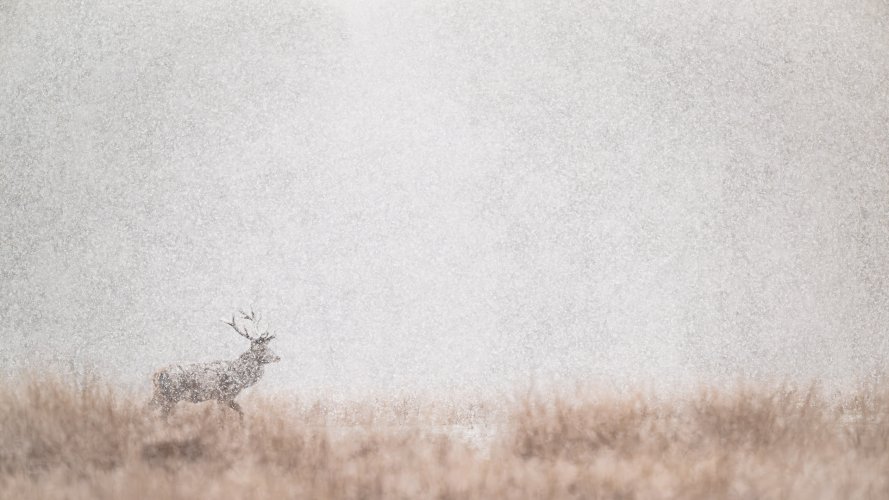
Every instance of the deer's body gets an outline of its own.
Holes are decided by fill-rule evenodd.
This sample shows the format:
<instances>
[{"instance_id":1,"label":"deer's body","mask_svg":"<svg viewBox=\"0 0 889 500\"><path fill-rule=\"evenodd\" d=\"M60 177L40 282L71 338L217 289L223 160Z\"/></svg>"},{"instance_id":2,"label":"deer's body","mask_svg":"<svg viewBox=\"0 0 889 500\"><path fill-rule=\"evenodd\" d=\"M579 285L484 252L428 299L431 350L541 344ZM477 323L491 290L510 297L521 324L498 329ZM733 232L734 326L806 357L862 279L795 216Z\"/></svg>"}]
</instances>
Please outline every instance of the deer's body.
<instances>
[{"instance_id":1,"label":"deer's body","mask_svg":"<svg viewBox=\"0 0 889 500\"><path fill-rule=\"evenodd\" d=\"M227 323L242 335L251 340L250 348L235 360L183 365L172 365L157 371L153 377L154 393L150 405L160 408L163 416L168 416L176 404L181 401L196 403L213 400L226 405L238 412L242 418L243 413L235 399L241 391L257 383L264 373L264 365L281 360L268 347L268 342L273 338L267 332L256 338L250 337L245 331L238 330L233 318L231 323ZM255 320L255 315L245 315L245 319Z\"/></svg>"}]
</instances>

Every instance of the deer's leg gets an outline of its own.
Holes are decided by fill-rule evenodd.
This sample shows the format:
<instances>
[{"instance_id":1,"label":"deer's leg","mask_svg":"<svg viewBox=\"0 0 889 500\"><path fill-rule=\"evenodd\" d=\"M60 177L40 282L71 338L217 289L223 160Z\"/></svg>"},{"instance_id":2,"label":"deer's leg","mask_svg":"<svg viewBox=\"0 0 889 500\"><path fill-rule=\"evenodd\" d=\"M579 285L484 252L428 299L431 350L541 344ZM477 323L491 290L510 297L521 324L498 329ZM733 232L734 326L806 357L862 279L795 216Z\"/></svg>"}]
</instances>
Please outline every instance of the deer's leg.
<instances>
[{"instance_id":1,"label":"deer's leg","mask_svg":"<svg viewBox=\"0 0 889 500\"><path fill-rule=\"evenodd\" d=\"M167 422L175 407L175 403L168 400L160 401L160 410L161 416L164 422Z\"/></svg>"},{"instance_id":2,"label":"deer's leg","mask_svg":"<svg viewBox=\"0 0 889 500\"><path fill-rule=\"evenodd\" d=\"M167 399L161 387L160 388L155 381L155 385L153 389L152 396L151 400L149 401L148 406L154 409L157 409L162 407Z\"/></svg>"},{"instance_id":3,"label":"deer's leg","mask_svg":"<svg viewBox=\"0 0 889 500\"><path fill-rule=\"evenodd\" d=\"M234 410L239 414L239 418L243 423L244 414L240 406L237 402L232 399L231 399L227 401L228 406Z\"/></svg>"},{"instance_id":4,"label":"deer's leg","mask_svg":"<svg viewBox=\"0 0 889 500\"><path fill-rule=\"evenodd\" d=\"M229 400L224 398L222 399L218 399L216 400L218 411L219 418L224 419L228 410L231 406Z\"/></svg>"},{"instance_id":5,"label":"deer's leg","mask_svg":"<svg viewBox=\"0 0 889 500\"><path fill-rule=\"evenodd\" d=\"M172 410L172 403L158 391L155 391L151 399L146 406L146 409L150 411L159 411L165 422Z\"/></svg>"}]
</instances>

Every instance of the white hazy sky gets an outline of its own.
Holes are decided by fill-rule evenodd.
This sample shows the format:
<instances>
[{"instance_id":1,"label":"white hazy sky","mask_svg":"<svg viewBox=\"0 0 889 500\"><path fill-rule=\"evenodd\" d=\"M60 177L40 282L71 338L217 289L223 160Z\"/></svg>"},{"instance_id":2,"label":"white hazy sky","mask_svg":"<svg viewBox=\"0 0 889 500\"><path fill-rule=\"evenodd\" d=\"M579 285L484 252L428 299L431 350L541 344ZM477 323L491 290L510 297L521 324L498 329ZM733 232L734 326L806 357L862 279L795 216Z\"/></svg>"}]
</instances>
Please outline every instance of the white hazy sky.
<instances>
[{"instance_id":1,"label":"white hazy sky","mask_svg":"<svg viewBox=\"0 0 889 500\"><path fill-rule=\"evenodd\" d=\"M536 381L678 381L742 376L844 379L885 368L889 347L889 7L881 1L848 2L584 1L291 2L52 1L0 1L0 363L7 369L91 366L143 386L151 370L165 364L236 356L246 345L218 319L250 304L266 316L283 361L268 371L267 385L294 390L482 389Z\"/></svg>"}]
</instances>

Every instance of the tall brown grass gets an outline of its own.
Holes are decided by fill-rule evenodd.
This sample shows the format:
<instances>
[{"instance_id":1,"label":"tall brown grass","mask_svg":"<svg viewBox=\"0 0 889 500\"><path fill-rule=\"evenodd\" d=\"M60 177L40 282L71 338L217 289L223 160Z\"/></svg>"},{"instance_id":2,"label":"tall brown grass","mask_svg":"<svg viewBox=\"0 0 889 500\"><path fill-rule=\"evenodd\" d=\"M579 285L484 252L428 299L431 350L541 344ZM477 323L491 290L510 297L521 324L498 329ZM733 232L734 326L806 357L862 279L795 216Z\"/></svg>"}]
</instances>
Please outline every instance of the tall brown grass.
<instances>
[{"instance_id":1,"label":"tall brown grass","mask_svg":"<svg viewBox=\"0 0 889 500\"><path fill-rule=\"evenodd\" d=\"M93 378L71 383L52 376L22 380L8 379L0 383L0 498L313 498L889 498L889 391L878 385L865 386L841 398L825 398L816 388L770 387L738 387L727 390L707 389L685 396L608 395L596 392L530 396L507 403L396 398L347 403L327 401L303 402L254 396L242 402L248 418L242 425L233 413L212 405L182 405L166 424L144 409L144 400Z\"/></svg>"}]
</instances>

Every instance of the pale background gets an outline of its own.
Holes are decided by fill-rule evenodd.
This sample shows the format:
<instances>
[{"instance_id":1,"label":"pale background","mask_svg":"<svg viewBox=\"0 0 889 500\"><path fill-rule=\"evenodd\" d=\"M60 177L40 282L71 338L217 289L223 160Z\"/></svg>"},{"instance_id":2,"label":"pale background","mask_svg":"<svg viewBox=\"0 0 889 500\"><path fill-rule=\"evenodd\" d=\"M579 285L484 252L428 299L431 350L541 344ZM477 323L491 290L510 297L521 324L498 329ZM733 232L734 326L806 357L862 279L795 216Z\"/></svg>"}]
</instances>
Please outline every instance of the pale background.
<instances>
[{"instance_id":1,"label":"pale background","mask_svg":"<svg viewBox=\"0 0 889 500\"><path fill-rule=\"evenodd\" d=\"M886 369L889 341L889 2L763 1L508 1L447 0L431 2L151 1L0 1L0 364L5 372L91 367L141 388L152 370L167 363L237 356L247 345L218 320L240 306L253 306L268 318L282 362L268 370L264 387L344 393L372 390L508 388L534 381L665 383L745 377L849 380Z\"/></svg>"}]
</instances>

